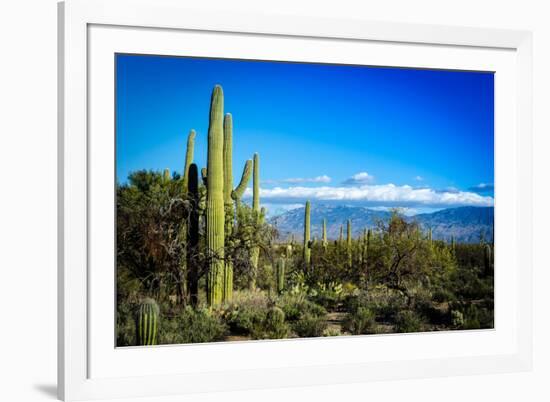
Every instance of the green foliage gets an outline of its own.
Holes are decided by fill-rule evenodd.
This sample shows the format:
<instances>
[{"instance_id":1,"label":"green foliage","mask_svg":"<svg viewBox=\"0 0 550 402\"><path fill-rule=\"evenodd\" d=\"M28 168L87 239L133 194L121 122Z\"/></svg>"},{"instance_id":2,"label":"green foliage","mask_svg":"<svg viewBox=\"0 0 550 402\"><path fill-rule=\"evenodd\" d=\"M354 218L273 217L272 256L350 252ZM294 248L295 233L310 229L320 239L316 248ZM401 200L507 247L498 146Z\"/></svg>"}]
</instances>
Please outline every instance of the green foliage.
<instances>
[{"instance_id":1,"label":"green foliage","mask_svg":"<svg viewBox=\"0 0 550 402\"><path fill-rule=\"evenodd\" d=\"M419 332L423 330L423 324L421 319L414 311L408 310L403 310L396 315L394 327L394 331L398 333L406 333Z\"/></svg>"},{"instance_id":2,"label":"green foliage","mask_svg":"<svg viewBox=\"0 0 550 402\"><path fill-rule=\"evenodd\" d=\"M323 317L308 313L301 315L298 321L296 321L291 324L294 332L300 337L318 337L323 336L324 332L327 328L328 324L325 318Z\"/></svg>"},{"instance_id":3,"label":"green foliage","mask_svg":"<svg viewBox=\"0 0 550 402\"><path fill-rule=\"evenodd\" d=\"M260 322L260 325L254 326L251 334L253 339L282 339L288 337L290 330L289 326L285 321L285 316L283 311L277 307L272 307L268 310L264 320Z\"/></svg>"},{"instance_id":4,"label":"green foliage","mask_svg":"<svg viewBox=\"0 0 550 402\"><path fill-rule=\"evenodd\" d=\"M360 307L355 311L349 312L345 318L342 326L344 330L354 335L367 334L376 333L376 328L375 313L369 309L364 307Z\"/></svg>"},{"instance_id":5,"label":"green foliage","mask_svg":"<svg viewBox=\"0 0 550 402\"><path fill-rule=\"evenodd\" d=\"M215 313L206 308L201 308L195 309L191 307L186 307L168 320L163 320L160 333L161 339L163 344L172 344L199 343L220 341L224 339L228 329L219 316Z\"/></svg>"}]
</instances>

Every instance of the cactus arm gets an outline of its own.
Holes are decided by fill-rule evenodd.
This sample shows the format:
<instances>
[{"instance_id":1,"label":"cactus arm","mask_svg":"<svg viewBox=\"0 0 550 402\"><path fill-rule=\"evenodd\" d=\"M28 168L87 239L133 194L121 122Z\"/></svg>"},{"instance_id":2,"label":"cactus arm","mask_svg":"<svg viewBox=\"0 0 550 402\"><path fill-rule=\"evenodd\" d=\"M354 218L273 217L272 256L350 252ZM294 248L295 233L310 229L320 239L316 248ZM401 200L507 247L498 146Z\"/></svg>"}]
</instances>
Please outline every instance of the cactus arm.
<instances>
[{"instance_id":1,"label":"cactus arm","mask_svg":"<svg viewBox=\"0 0 550 402\"><path fill-rule=\"evenodd\" d=\"M233 200L237 201L241 199L247 187L251 177L252 173L252 167L253 163L252 160L247 160L244 167L240 182L236 188L232 191L231 196Z\"/></svg>"}]
</instances>

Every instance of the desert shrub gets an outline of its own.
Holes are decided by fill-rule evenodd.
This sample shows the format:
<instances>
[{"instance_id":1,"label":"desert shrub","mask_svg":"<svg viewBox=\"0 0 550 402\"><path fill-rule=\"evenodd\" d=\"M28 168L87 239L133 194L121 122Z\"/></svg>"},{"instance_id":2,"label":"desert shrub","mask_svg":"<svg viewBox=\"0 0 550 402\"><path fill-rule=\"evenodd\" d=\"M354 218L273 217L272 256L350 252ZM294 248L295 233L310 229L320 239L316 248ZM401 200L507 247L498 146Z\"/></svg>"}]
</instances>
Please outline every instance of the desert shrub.
<instances>
[{"instance_id":1,"label":"desert shrub","mask_svg":"<svg viewBox=\"0 0 550 402\"><path fill-rule=\"evenodd\" d=\"M205 308L201 308L196 310L190 307L186 307L178 314L168 319L161 320L160 331L160 343L167 344L190 343L198 343L219 341L223 340L227 332L227 327L218 315Z\"/></svg>"},{"instance_id":2,"label":"desert shrub","mask_svg":"<svg viewBox=\"0 0 550 402\"><path fill-rule=\"evenodd\" d=\"M492 299L488 299L476 303L466 302L462 302L452 303L450 307L451 309L451 318L459 317L459 313L462 317L462 320L457 319L455 323L453 319L453 326L459 329L486 329L494 327L494 307Z\"/></svg>"},{"instance_id":3,"label":"desert shrub","mask_svg":"<svg viewBox=\"0 0 550 402\"><path fill-rule=\"evenodd\" d=\"M346 331L354 335L367 334L376 332L375 330L376 326L375 315L372 311L364 307L360 307L354 312L348 313L344 319L342 327Z\"/></svg>"},{"instance_id":4,"label":"desert shrub","mask_svg":"<svg viewBox=\"0 0 550 402\"><path fill-rule=\"evenodd\" d=\"M255 324L252 328L251 333L253 339L282 339L288 337L290 330L289 326L285 321L285 316L283 311L277 307L273 307L268 310L264 320Z\"/></svg>"},{"instance_id":5,"label":"desert shrub","mask_svg":"<svg viewBox=\"0 0 550 402\"><path fill-rule=\"evenodd\" d=\"M342 301L343 297L343 288L342 284L332 282L328 284L318 284L315 289L315 294L311 296L312 301L322 306L328 310L335 310L339 305Z\"/></svg>"},{"instance_id":6,"label":"desert shrub","mask_svg":"<svg viewBox=\"0 0 550 402\"><path fill-rule=\"evenodd\" d=\"M396 315L395 320L394 327L394 331L398 333L405 333L418 332L423 329L422 321L418 315L414 311L408 310L402 310Z\"/></svg>"},{"instance_id":7,"label":"desert shrub","mask_svg":"<svg viewBox=\"0 0 550 402\"><path fill-rule=\"evenodd\" d=\"M284 294L277 302L278 306L283 310L287 321L295 321L300 319L307 314L311 316L317 317L326 315L326 311L323 307L308 300L304 294Z\"/></svg>"},{"instance_id":8,"label":"desert shrub","mask_svg":"<svg viewBox=\"0 0 550 402\"><path fill-rule=\"evenodd\" d=\"M338 336L342 335L342 334L339 328L335 327L327 327L324 331L322 335L324 337L329 337Z\"/></svg>"},{"instance_id":9,"label":"desert shrub","mask_svg":"<svg viewBox=\"0 0 550 402\"><path fill-rule=\"evenodd\" d=\"M314 315L310 313L306 313L301 315L299 320L292 323L292 328L295 333L300 337L318 337L322 336L328 325L326 321L325 316L320 316Z\"/></svg>"},{"instance_id":10,"label":"desert shrub","mask_svg":"<svg viewBox=\"0 0 550 402\"><path fill-rule=\"evenodd\" d=\"M458 310L452 310L450 314L451 314L451 325L456 328L463 328L464 324L464 316L462 312Z\"/></svg>"},{"instance_id":11,"label":"desert shrub","mask_svg":"<svg viewBox=\"0 0 550 402\"><path fill-rule=\"evenodd\" d=\"M261 328L263 323L266 319L269 308L269 300L263 292L249 291L235 292L233 300L230 304L226 306L223 315L224 319L229 326L232 333L244 335L249 335L253 333L261 333Z\"/></svg>"},{"instance_id":12,"label":"desert shrub","mask_svg":"<svg viewBox=\"0 0 550 402\"><path fill-rule=\"evenodd\" d=\"M135 308L129 303L125 303L119 302L117 306L117 321L116 332L117 346L129 346L136 345L136 330L134 317L135 313Z\"/></svg>"}]
</instances>

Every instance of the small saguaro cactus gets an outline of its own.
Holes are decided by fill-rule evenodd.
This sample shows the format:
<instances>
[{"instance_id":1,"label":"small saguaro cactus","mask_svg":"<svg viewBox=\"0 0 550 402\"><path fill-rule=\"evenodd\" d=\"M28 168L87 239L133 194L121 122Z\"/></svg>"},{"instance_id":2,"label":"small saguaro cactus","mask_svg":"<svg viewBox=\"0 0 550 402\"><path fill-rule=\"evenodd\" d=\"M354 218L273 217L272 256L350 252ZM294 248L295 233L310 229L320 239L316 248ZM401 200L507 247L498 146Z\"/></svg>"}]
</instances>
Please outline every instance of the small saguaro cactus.
<instances>
[{"instance_id":1,"label":"small saguaro cactus","mask_svg":"<svg viewBox=\"0 0 550 402\"><path fill-rule=\"evenodd\" d=\"M159 320L160 310L155 300L146 297L138 307L135 321L136 325L136 344L140 346L151 345L157 345L157 337Z\"/></svg>"},{"instance_id":2,"label":"small saguaro cactus","mask_svg":"<svg viewBox=\"0 0 550 402\"><path fill-rule=\"evenodd\" d=\"M171 177L170 173L170 169L166 168L163 173L163 181L164 183L168 183L170 181Z\"/></svg>"},{"instance_id":3,"label":"small saguaro cactus","mask_svg":"<svg viewBox=\"0 0 550 402\"><path fill-rule=\"evenodd\" d=\"M322 244L325 252L326 252L328 244L327 231L327 220L325 219L323 219L322 236Z\"/></svg>"},{"instance_id":4,"label":"small saguaro cactus","mask_svg":"<svg viewBox=\"0 0 550 402\"><path fill-rule=\"evenodd\" d=\"M306 267L310 265L311 258L310 237L310 201L307 201L305 205L304 228L303 252L303 257Z\"/></svg>"},{"instance_id":5,"label":"small saguaro cactus","mask_svg":"<svg viewBox=\"0 0 550 402\"><path fill-rule=\"evenodd\" d=\"M277 293L280 294L284 291L285 279L285 258L282 257L278 259L276 267L276 281Z\"/></svg>"},{"instance_id":6,"label":"small saguaro cactus","mask_svg":"<svg viewBox=\"0 0 550 402\"><path fill-rule=\"evenodd\" d=\"M430 246L432 246L433 242L433 236L432 229L430 226L428 233L428 241Z\"/></svg>"},{"instance_id":7,"label":"small saguaro cactus","mask_svg":"<svg viewBox=\"0 0 550 402\"><path fill-rule=\"evenodd\" d=\"M223 108L224 100L222 86L216 85L212 93L210 109L210 117L208 133L207 172L206 221L206 249L208 270L207 285L207 302L209 306L217 306L222 302L223 294L223 279L224 269L225 225L224 196L223 186L224 182L223 161Z\"/></svg>"}]
</instances>

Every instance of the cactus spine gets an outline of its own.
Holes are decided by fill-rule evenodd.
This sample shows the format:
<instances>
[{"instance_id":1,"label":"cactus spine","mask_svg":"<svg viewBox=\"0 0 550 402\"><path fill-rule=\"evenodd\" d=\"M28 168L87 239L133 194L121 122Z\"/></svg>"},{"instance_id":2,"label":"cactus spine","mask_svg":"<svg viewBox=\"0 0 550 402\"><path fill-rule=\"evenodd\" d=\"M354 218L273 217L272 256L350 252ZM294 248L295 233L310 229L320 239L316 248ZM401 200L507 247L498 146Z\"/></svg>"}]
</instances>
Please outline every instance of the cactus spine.
<instances>
[{"instance_id":1,"label":"cactus spine","mask_svg":"<svg viewBox=\"0 0 550 402\"><path fill-rule=\"evenodd\" d=\"M307 201L305 205L304 229L303 255L304 262L308 268L311 260L310 235L310 201Z\"/></svg>"},{"instance_id":2,"label":"cactus spine","mask_svg":"<svg viewBox=\"0 0 550 402\"><path fill-rule=\"evenodd\" d=\"M136 317L136 335L137 345L141 346L150 345L157 345L157 339L159 315L159 308L157 304L153 299L147 298L139 306Z\"/></svg>"},{"instance_id":3,"label":"cactus spine","mask_svg":"<svg viewBox=\"0 0 550 402\"><path fill-rule=\"evenodd\" d=\"M351 267L352 265L352 237L351 230L352 232L351 220L348 219L347 224L347 228L346 249L348 262L348 266Z\"/></svg>"},{"instance_id":4,"label":"cactus spine","mask_svg":"<svg viewBox=\"0 0 550 402\"><path fill-rule=\"evenodd\" d=\"M222 87L217 84L212 93L210 109L210 117L208 133L207 174L206 225L206 249L208 270L207 291L207 302L209 306L217 306L222 302L223 290L225 231L224 194L223 187L224 183L223 160L223 107L224 101Z\"/></svg>"},{"instance_id":5,"label":"cactus spine","mask_svg":"<svg viewBox=\"0 0 550 402\"><path fill-rule=\"evenodd\" d=\"M259 155L255 152L253 159L253 197L252 206L253 212L259 224L261 220L259 185ZM260 249L256 246L250 250L251 263L252 271L249 285L251 289L254 289L256 285L256 277L258 269L259 255Z\"/></svg>"},{"instance_id":6,"label":"cactus spine","mask_svg":"<svg viewBox=\"0 0 550 402\"><path fill-rule=\"evenodd\" d=\"M276 269L276 281L277 293L280 294L284 291L285 277L285 258L281 257L277 262Z\"/></svg>"}]
</instances>

